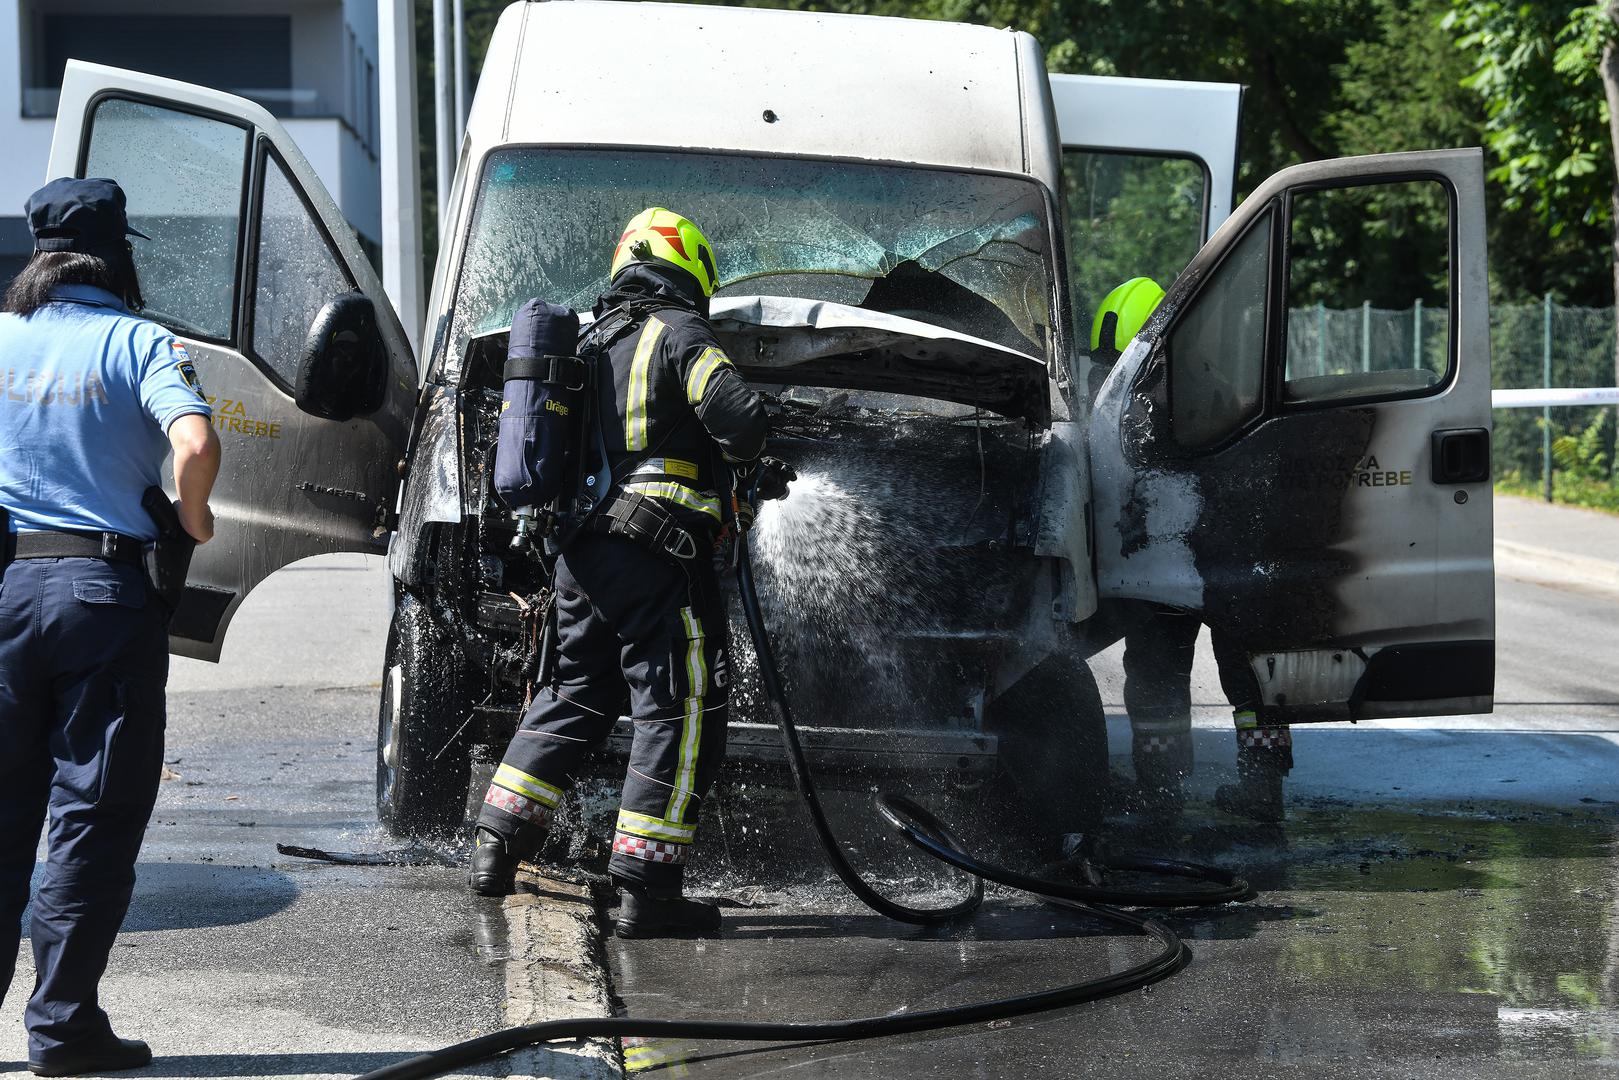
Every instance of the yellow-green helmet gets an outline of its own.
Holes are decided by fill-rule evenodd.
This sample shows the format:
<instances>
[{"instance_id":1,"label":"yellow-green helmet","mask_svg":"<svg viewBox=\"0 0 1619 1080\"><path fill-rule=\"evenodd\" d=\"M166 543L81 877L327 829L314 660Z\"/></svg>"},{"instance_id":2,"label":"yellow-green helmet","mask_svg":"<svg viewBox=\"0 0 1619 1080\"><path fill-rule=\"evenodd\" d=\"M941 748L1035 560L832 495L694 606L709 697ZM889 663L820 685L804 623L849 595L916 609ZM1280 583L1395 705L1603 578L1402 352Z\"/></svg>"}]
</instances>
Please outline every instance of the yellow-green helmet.
<instances>
[{"instance_id":1,"label":"yellow-green helmet","mask_svg":"<svg viewBox=\"0 0 1619 1080\"><path fill-rule=\"evenodd\" d=\"M685 271L695 278L705 297L712 297L717 286L717 271L712 246L695 223L677 213L661 207L651 207L636 215L625 228L613 255L610 277L615 277L624 267L636 263L649 263L670 265Z\"/></svg>"},{"instance_id":2,"label":"yellow-green helmet","mask_svg":"<svg viewBox=\"0 0 1619 1080\"><path fill-rule=\"evenodd\" d=\"M1146 277L1135 277L1116 287L1105 297L1094 318L1090 338L1091 352L1106 351L1122 353L1164 297L1165 293L1154 281ZM1114 316L1111 327L1104 326L1109 315ZM1103 334L1111 330L1106 341Z\"/></svg>"}]
</instances>

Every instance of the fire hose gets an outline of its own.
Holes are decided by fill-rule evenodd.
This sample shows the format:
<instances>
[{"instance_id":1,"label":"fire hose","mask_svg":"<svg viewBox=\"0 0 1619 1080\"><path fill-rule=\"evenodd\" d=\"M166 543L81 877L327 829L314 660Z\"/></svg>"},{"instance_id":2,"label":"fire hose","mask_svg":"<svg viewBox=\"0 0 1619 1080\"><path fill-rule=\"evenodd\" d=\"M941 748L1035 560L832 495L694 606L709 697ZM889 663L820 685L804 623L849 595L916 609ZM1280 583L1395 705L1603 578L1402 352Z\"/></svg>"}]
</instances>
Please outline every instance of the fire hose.
<instances>
[{"instance_id":1,"label":"fire hose","mask_svg":"<svg viewBox=\"0 0 1619 1080\"><path fill-rule=\"evenodd\" d=\"M578 1018L538 1022L497 1031L368 1072L359 1080L423 1080L537 1043L596 1037L628 1037L779 1042L851 1041L921 1032L1034 1014L1124 994L1170 977L1191 962L1191 950L1165 923L1125 911L1121 907L1173 908L1216 905L1251 899L1255 894L1244 879L1222 868L1138 855L1117 857L1091 868L1100 875L1117 871L1202 882L1205 888L1125 889L1037 878L983 861L968 852L933 814L907 798L887 794L878 799L879 814L913 846L971 877L967 893L960 901L935 908L913 908L883 895L863 879L849 863L829 825L804 754L758 600L746 540L740 542L737 574L740 598L773 717L780 728L790 772L828 862L845 886L872 910L901 922L944 925L970 916L983 901L985 880L1032 894L1048 902L1157 940L1160 948L1151 958L1119 972L1029 993L928 1010L839 1020L811 1021L733 1021L623 1017Z\"/></svg>"}]
</instances>

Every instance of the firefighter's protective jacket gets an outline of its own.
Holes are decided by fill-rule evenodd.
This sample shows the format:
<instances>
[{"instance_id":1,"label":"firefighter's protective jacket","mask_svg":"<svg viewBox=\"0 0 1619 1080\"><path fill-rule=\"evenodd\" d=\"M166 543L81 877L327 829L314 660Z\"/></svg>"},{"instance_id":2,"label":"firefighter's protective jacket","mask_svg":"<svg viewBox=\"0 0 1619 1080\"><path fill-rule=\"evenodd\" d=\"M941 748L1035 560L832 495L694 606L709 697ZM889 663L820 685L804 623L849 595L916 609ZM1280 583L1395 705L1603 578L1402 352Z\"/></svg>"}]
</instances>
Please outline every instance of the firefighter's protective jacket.
<instances>
[{"instance_id":1,"label":"firefighter's protective jacket","mask_svg":"<svg viewBox=\"0 0 1619 1080\"><path fill-rule=\"evenodd\" d=\"M623 269L595 307L598 320L625 302L658 303L627 332L615 335L606 352L612 378L599 371L597 412L616 487L658 499L695 536L713 538L727 520L730 466L751 463L764 451L768 422L764 402L740 377L706 320L706 301L678 280L680 275L645 264Z\"/></svg>"}]
</instances>

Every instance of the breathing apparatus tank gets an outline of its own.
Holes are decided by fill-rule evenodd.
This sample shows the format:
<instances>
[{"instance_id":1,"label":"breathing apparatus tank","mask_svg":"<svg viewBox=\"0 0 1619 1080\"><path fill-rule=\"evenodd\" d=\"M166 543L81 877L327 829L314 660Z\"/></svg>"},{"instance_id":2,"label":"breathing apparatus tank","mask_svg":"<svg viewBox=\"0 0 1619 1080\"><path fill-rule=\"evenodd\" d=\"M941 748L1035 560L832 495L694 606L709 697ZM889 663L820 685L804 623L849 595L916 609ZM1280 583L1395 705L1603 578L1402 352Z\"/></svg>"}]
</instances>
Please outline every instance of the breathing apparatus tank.
<instances>
[{"instance_id":1,"label":"breathing apparatus tank","mask_svg":"<svg viewBox=\"0 0 1619 1080\"><path fill-rule=\"evenodd\" d=\"M499 421L493 483L497 496L518 515L518 536L513 546L526 546L536 510L555 503L575 476L580 450L582 415L585 409L588 381L586 364L576 355L581 321L573 310L535 298L524 303L514 314L503 375L504 391Z\"/></svg>"}]
</instances>

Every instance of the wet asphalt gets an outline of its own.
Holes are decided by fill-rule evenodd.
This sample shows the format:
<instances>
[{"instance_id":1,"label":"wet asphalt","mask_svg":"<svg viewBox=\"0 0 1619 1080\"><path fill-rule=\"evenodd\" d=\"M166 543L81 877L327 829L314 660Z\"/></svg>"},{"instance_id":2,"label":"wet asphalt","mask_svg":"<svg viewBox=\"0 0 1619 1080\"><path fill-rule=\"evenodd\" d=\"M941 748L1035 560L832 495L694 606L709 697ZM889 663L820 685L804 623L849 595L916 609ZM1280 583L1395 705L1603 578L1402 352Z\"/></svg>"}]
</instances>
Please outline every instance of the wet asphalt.
<instances>
[{"instance_id":1,"label":"wet asphalt","mask_svg":"<svg viewBox=\"0 0 1619 1080\"><path fill-rule=\"evenodd\" d=\"M1257 901L1216 910L1172 912L1165 920L1192 944L1194 964L1168 981L1120 998L1026 1018L855 1044L650 1043L636 1052L654 1075L697 1077L979 1078L1098 1077L1548 1078L1619 1077L1619 652L1612 594L1499 581L1497 713L1493 716L1298 728L1288 821L1280 830L1249 825L1211 810L1212 788L1232 778L1234 749L1205 637L1194 682L1199 764L1185 818L1162 829L1117 812L1109 818L1111 844L1237 867L1261 890ZM706 862L692 887L733 903L718 941L613 943L613 986L629 1015L828 1019L926 1009L1022 993L1106 974L1148 958L1156 945L1007 893L996 893L968 926L944 931L901 926L857 908L834 887L808 877L783 890L750 888L731 855ZM831 797L834 820L859 835L856 863L877 875L897 851L857 831L870 797L842 791ZM1128 729L1121 716L1117 649L1096 665L1108 711L1115 772L1128 771ZM891 875L888 886L917 902L939 902L949 891L942 877ZM973 816L965 796L943 812L948 821ZM736 829L721 828L728 850Z\"/></svg>"},{"instance_id":2,"label":"wet asphalt","mask_svg":"<svg viewBox=\"0 0 1619 1080\"><path fill-rule=\"evenodd\" d=\"M1619 650L1611 630L1612 596L1501 581L1499 709L1494 717L1315 727L1300 732L1288 826L1279 832L1244 827L1209 810L1208 794L1231 773L1231 735L1205 651L1195 680L1200 767L1181 827L1152 833L1117 815L1113 841L1240 866L1263 891L1254 904L1171 916L1197 959L1175 979L1120 999L1013 1022L859 1044L762 1048L729 1044L653 1046L671 1062L653 1075L899 1077L1619 1077ZM372 809L375 706L388 601L382 565L352 557L279 573L246 603L218 667L177 660L170 688L169 770L142 858L135 902L105 979L103 1001L121 1032L150 1039L160 1060L142 1076L345 1077L497 1026L508 949L499 910L464 897L459 871L445 866L338 867L277 856L276 842L370 852L397 846L376 829ZM834 1017L960 1002L1103 973L1147 956L1149 943L1001 894L968 926L951 932L908 929L861 911L833 887L801 831L764 832L744 814L718 815L694 889L728 901L728 931L719 941L613 943L613 988L624 1011L657 1016ZM929 874L853 826L869 816L868 792L833 795L835 818L857 838L859 858L913 898ZM21 998L14 992L0 1008L0 1074L22 1069ZM1117 655L1097 665L1113 728L1116 770L1127 768L1127 731L1119 714ZM953 792L945 816L970 814L976 792ZM730 799L753 802L760 792L733 784ZM15 986L32 982L25 950Z\"/></svg>"}]
</instances>

